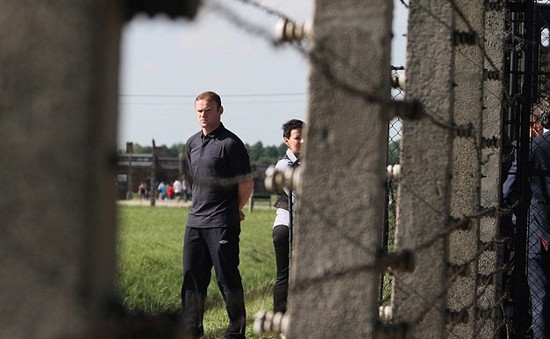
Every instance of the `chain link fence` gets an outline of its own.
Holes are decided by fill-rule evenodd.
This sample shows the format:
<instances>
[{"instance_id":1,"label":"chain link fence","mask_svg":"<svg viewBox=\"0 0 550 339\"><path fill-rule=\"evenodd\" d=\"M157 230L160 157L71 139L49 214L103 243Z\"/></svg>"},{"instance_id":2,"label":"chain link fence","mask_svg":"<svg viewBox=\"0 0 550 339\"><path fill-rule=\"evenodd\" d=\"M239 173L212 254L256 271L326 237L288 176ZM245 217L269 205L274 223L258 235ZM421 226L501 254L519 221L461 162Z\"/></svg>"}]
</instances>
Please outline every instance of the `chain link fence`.
<instances>
[{"instance_id":1,"label":"chain link fence","mask_svg":"<svg viewBox=\"0 0 550 339\"><path fill-rule=\"evenodd\" d=\"M505 290L510 296L505 314L507 326L511 328L507 333L513 333L520 338L547 338L550 331L550 245L550 170L550 135L548 131L550 115L549 49L550 45L550 7L547 1L534 1L525 16L516 16L519 20L510 22L511 35L509 52L506 57L509 61L506 80L508 84L509 91L504 102L503 165L503 195L504 207L511 208L513 213L509 217L501 218L501 235L508 239L504 258L508 268Z\"/></svg>"},{"instance_id":2,"label":"chain link fence","mask_svg":"<svg viewBox=\"0 0 550 339\"><path fill-rule=\"evenodd\" d=\"M393 251L393 247L394 241L398 185L396 180L387 180L387 195L385 219L383 234L382 253L389 253ZM388 166L399 164L399 159L402 131L402 123L400 118L395 118L388 123L388 158L387 162ZM380 306L385 306L389 305L391 294L391 275L387 273L381 276L379 302ZM404 91L399 88L393 88L391 94L393 100L403 100L405 95ZM392 79L404 74L404 67L392 67Z\"/></svg>"}]
</instances>

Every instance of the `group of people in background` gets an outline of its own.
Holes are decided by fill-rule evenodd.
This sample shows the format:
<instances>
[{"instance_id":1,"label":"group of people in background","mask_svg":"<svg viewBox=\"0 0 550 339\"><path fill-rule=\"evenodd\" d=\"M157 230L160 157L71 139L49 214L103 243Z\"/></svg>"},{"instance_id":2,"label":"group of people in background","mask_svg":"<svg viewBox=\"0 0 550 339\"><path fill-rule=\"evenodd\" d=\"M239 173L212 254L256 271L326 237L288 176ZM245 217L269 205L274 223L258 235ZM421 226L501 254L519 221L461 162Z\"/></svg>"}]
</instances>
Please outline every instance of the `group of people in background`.
<instances>
[{"instance_id":1,"label":"group of people in background","mask_svg":"<svg viewBox=\"0 0 550 339\"><path fill-rule=\"evenodd\" d=\"M150 187L148 184L149 180L140 182L138 189L138 194L141 199L148 199L151 194L156 194L156 198L163 200L175 200L179 201L182 200L185 202L189 201L191 194L191 186L185 175L182 174L181 181L177 179L173 181L166 184L164 180L161 180L157 187L155 192L151 192Z\"/></svg>"},{"instance_id":2,"label":"group of people in background","mask_svg":"<svg viewBox=\"0 0 550 339\"><path fill-rule=\"evenodd\" d=\"M245 220L243 209L253 192L254 184L249 157L244 143L221 122L221 117L224 111L220 96L214 92L208 91L198 95L195 100L195 112L201 130L190 137L186 143L186 155L189 173L193 180L192 191L192 201L185 229L183 244L183 281L181 291L182 313L182 323L187 335L191 338L201 338L205 332L203 324L207 291L211 278L212 267L215 272L219 288L225 302L229 321L223 339L245 339L246 314L243 285L239 267L239 241L241 229L241 222ZM277 209L273 230L273 240L276 257L276 282L273 294L275 312L285 312L288 289L289 258L291 250L292 205L295 201L295 193L285 190L281 192L276 204ZM282 170L298 166L302 137L303 122L295 119L283 124L283 140L289 148L276 167ZM280 333L279 338L285 338L285 333Z\"/></svg>"},{"instance_id":3,"label":"group of people in background","mask_svg":"<svg viewBox=\"0 0 550 339\"><path fill-rule=\"evenodd\" d=\"M177 179L172 182L167 184L162 180L157 187L158 198L162 200L166 199L169 200L184 200L186 203L189 199L190 195L190 185L185 175L182 175L182 179L181 181Z\"/></svg>"}]
</instances>

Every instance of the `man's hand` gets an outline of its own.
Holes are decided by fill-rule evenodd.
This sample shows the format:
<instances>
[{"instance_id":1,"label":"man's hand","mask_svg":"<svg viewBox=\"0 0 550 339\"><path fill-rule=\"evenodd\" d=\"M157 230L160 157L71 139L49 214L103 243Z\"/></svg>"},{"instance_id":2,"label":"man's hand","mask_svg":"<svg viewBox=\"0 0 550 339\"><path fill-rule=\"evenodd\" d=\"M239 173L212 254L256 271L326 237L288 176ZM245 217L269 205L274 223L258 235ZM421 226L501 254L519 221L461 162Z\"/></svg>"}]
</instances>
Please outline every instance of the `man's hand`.
<instances>
[{"instance_id":1,"label":"man's hand","mask_svg":"<svg viewBox=\"0 0 550 339\"><path fill-rule=\"evenodd\" d=\"M244 221L245 219L245 215L243 211L241 210L239 210L240 221Z\"/></svg>"}]
</instances>

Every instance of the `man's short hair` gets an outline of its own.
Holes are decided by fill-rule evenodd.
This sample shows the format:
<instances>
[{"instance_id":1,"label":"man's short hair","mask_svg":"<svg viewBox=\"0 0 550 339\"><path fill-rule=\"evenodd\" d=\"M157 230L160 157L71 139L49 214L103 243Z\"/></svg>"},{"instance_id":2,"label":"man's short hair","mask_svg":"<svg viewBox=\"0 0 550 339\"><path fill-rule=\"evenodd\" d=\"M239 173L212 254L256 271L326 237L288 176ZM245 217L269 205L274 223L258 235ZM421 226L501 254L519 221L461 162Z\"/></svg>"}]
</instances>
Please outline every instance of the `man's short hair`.
<instances>
[{"instance_id":1,"label":"man's short hair","mask_svg":"<svg viewBox=\"0 0 550 339\"><path fill-rule=\"evenodd\" d=\"M302 129L304 124L303 121L296 119L292 119L283 124L282 128L283 130L283 137L290 138L291 131L295 129Z\"/></svg>"},{"instance_id":2,"label":"man's short hair","mask_svg":"<svg viewBox=\"0 0 550 339\"><path fill-rule=\"evenodd\" d=\"M208 100L216 102L218 105L218 107L221 107L222 105L220 96L216 93L212 91L206 91L201 93L196 97L195 101L204 100Z\"/></svg>"}]
</instances>

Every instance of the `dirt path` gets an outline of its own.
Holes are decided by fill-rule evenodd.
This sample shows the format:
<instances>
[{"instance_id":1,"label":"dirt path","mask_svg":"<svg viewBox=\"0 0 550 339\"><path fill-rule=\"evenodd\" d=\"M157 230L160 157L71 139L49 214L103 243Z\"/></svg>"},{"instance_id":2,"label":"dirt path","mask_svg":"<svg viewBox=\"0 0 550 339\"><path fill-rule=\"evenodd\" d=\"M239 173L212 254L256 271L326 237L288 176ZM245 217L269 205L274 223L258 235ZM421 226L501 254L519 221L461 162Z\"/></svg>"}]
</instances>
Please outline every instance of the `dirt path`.
<instances>
[{"instance_id":1,"label":"dirt path","mask_svg":"<svg viewBox=\"0 0 550 339\"><path fill-rule=\"evenodd\" d=\"M172 207L188 207L191 205L191 201L185 202L181 200L155 200L155 206ZM151 206L150 200L146 199L133 199L131 200L117 200L117 205L134 206Z\"/></svg>"}]
</instances>

